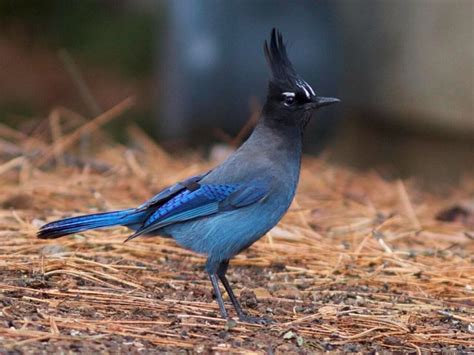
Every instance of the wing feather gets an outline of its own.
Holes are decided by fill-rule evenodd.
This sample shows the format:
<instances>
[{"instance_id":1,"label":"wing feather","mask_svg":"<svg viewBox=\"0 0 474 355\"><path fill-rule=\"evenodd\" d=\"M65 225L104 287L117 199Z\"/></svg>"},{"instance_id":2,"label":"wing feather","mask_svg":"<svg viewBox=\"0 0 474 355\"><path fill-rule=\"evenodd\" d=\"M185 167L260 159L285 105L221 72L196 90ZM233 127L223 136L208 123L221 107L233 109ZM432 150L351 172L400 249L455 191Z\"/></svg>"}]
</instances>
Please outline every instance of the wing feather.
<instances>
[{"instance_id":1,"label":"wing feather","mask_svg":"<svg viewBox=\"0 0 474 355\"><path fill-rule=\"evenodd\" d=\"M192 191L185 189L170 199L153 212L150 215L136 232L129 237L127 241L144 234L148 234L159 229L172 224L231 210L244 207L262 200L269 193L269 184L256 183L247 185L239 184L200 184L199 188Z\"/></svg>"}]
</instances>

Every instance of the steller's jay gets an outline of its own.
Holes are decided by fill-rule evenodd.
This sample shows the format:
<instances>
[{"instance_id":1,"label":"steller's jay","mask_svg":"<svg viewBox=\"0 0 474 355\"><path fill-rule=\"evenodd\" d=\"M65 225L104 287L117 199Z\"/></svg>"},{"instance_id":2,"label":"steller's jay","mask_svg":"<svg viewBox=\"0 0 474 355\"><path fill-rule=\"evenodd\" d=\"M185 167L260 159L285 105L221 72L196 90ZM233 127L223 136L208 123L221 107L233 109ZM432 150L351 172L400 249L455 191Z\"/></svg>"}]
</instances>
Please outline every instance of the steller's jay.
<instances>
[{"instance_id":1,"label":"steller's jay","mask_svg":"<svg viewBox=\"0 0 474 355\"><path fill-rule=\"evenodd\" d=\"M177 183L161 192L137 208L68 218L46 224L38 231L38 238L51 239L91 229L123 225L135 231L127 240L143 235L158 235L172 238L181 246L207 256L206 269L213 287L222 317L229 318L217 280L221 281L241 321L256 323L265 323L267 319L248 316L242 309L225 275L231 258L249 247L277 224L289 207L294 196L299 177L302 151L302 134L314 111L320 107L336 103L338 99L317 96L311 86L298 76L288 58L281 34L273 28L270 43L264 42L264 52L272 73L268 88L268 95L259 120L253 132L246 142L220 165L208 172Z\"/></svg>"}]
</instances>

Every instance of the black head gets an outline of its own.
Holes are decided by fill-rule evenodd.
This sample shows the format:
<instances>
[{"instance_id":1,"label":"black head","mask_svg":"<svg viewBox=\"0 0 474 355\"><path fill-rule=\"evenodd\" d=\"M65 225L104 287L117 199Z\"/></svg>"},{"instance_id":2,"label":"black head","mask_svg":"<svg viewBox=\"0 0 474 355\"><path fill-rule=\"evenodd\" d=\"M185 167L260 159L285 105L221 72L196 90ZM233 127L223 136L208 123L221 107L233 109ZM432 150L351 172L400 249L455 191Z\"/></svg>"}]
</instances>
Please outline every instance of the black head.
<instances>
[{"instance_id":1,"label":"black head","mask_svg":"<svg viewBox=\"0 0 474 355\"><path fill-rule=\"evenodd\" d=\"M268 119L280 121L288 125L296 125L304 128L310 119L313 112L318 108L339 102L341 100L334 98L320 97L316 95L312 87L298 75L288 57L285 45L281 33L275 29L272 29L270 44L265 40L264 47L265 56L272 72L272 77L269 83L267 101L264 107L264 115Z\"/></svg>"}]
</instances>

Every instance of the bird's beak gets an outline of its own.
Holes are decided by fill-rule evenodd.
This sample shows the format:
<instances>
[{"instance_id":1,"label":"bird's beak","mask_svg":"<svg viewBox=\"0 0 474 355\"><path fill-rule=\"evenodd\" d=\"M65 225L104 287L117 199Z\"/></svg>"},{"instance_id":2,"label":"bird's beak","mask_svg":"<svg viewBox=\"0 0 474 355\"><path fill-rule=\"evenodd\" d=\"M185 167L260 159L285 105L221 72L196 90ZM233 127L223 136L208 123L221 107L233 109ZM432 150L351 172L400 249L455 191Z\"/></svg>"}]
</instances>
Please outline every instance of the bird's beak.
<instances>
[{"instance_id":1,"label":"bird's beak","mask_svg":"<svg viewBox=\"0 0 474 355\"><path fill-rule=\"evenodd\" d=\"M322 108L320 107L331 105L340 102L340 100L336 98L326 97L314 97L312 100L312 107L315 108Z\"/></svg>"}]
</instances>

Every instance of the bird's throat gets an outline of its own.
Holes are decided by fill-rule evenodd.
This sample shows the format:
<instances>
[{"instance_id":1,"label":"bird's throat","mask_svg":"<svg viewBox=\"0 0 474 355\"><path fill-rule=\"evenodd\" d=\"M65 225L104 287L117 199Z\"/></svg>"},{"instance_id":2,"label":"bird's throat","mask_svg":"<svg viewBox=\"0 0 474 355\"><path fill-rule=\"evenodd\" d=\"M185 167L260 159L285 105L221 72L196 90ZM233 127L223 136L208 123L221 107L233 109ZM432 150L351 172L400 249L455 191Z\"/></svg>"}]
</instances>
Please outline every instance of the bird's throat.
<instances>
[{"instance_id":1,"label":"bird's throat","mask_svg":"<svg viewBox=\"0 0 474 355\"><path fill-rule=\"evenodd\" d=\"M253 149L257 148L269 155L280 154L284 154L286 158L296 159L299 160L302 152L302 131L299 127L286 125L280 122L272 122L262 117L259 121L251 135L245 144L253 147Z\"/></svg>"}]
</instances>

